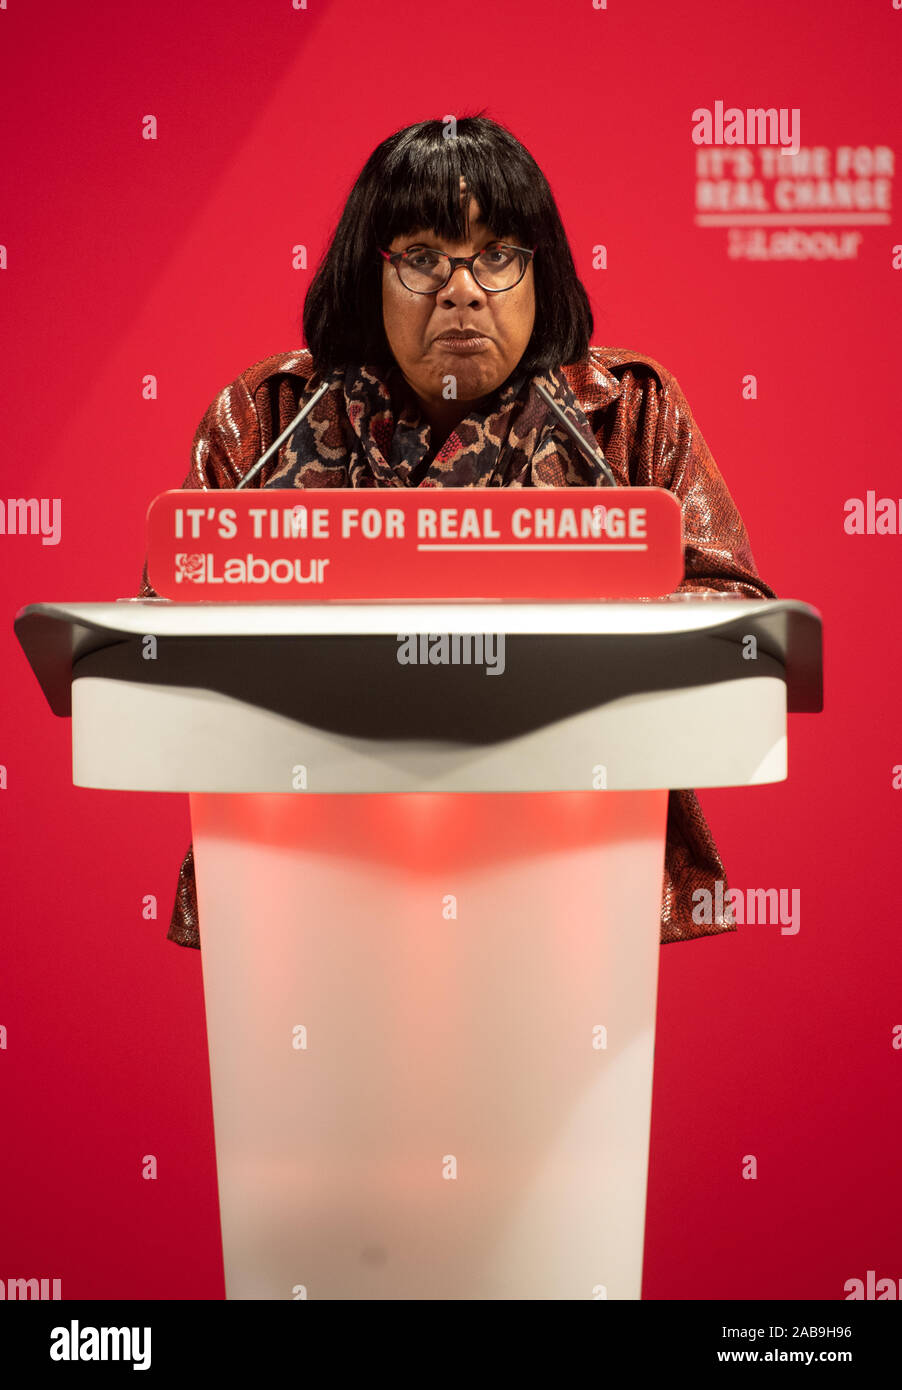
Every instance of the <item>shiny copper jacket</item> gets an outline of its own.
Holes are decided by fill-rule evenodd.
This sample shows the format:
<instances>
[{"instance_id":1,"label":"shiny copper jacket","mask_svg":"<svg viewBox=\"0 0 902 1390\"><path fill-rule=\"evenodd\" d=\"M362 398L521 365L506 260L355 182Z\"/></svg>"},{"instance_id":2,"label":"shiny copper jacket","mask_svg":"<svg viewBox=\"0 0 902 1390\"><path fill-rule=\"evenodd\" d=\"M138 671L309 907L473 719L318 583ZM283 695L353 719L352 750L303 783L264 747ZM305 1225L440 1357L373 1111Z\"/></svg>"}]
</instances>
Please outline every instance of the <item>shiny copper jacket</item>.
<instances>
[{"instance_id":1,"label":"shiny copper jacket","mask_svg":"<svg viewBox=\"0 0 902 1390\"><path fill-rule=\"evenodd\" d=\"M566 366L563 370L617 480L623 485L667 487L682 503L685 552L685 577L678 591L717 590L751 598L773 598L777 595L758 576L745 527L675 378L651 358L625 349L590 348L589 362ZM232 488L294 417L313 362L308 352L298 350L269 357L255 364L218 394L201 420L192 447L191 467L183 488ZM723 900L728 892L724 867L693 790L674 790L669 795L660 942L678 941L737 929L721 916L707 926L692 922L693 890L706 887L713 895L717 878L724 882ZM192 845L181 866L168 938L183 946L200 946ZM279 465L273 457L251 484L261 487ZM153 597L145 564L140 596Z\"/></svg>"}]
</instances>

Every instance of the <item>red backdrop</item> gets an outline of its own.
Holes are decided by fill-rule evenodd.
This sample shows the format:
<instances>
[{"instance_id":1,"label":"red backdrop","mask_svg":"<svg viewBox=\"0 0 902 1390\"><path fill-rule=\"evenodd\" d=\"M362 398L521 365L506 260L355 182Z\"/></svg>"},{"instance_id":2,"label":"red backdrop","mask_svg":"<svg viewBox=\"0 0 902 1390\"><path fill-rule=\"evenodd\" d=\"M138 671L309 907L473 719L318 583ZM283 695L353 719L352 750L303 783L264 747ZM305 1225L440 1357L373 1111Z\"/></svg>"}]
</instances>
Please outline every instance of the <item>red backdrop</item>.
<instances>
[{"instance_id":1,"label":"red backdrop","mask_svg":"<svg viewBox=\"0 0 902 1390\"><path fill-rule=\"evenodd\" d=\"M0 1007L4 1135L0 1160L0 1277L61 1277L64 1298L218 1298L223 1292L200 954L165 941L178 866L190 836L187 797L96 792L71 786L70 723L52 716L12 632L14 613L29 601L109 599L138 592L146 505L155 493L182 483L197 422L217 391L258 358L299 345L299 313L312 270L292 269L291 248L304 243L314 267L363 160L386 134L419 119L486 110L525 142L551 180L596 316L595 342L647 352L676 374L748 525L759 570L781 596L811 601L825 618L825 712L791 717L788 783L701 794L733 886L799 889L802 927L791 936L768 924L662 949L644 1293L645 1298L842 1298L849 1277L902 1277L898 1151L902 1057L892 1033L901 1020L895 880L900 802L891 771L902 759L897 710L902 661L894 629L901 537L846 535L843 503L868 491L898 496L899 284L892 217L814 220L818 229L860 231L854 256L785 258L771 238L767 257L730 255L730 230L697 223L692 111L726 105L799 109L803 147L899 147L898 59L902 13L890 0L864 7L827 0L725 7L719 0L572 3L433 4L430 23L406 26L404 8L310 0L307 9L237 0L135 6L8 3L0 12L3 199L2 496L61 498L62 541L0 535L4 632L2 963ZM116 516L115 539L96 545L99 521ZM144 895L157 895L159 920L142 919ZM158 400L141 398L145 375L158 377ZM140 1176L147 1153L159 1160L157 1181ZM758 1179L742 1178L745 1155L757 1156ZM158 119L158 139L141 138L146 115ZM746 376L757 378L757 399L742 396ZM607 247L607 269L595 268L595 246Z\"/></svg>"}]
</instances>

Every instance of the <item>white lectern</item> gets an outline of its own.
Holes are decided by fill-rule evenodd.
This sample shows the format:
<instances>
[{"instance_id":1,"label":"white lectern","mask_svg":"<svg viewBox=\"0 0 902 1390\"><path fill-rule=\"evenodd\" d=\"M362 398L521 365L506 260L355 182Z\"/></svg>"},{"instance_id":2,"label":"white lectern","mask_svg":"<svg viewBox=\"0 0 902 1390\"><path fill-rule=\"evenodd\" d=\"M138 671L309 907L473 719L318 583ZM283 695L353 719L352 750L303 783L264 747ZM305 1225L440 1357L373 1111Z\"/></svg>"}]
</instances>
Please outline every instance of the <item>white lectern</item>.
<instances>
[{"instance_id":1,"label":"white lectern","mask_svg":"<svg viewBox=\"0 0 902 1390\"><path fill-rule=\"evenodd\" d=\"M156 600L28 605L15 628L54 712L73 717L73 782L84 787L190 793L227 1296L233 1299L639 1299L641 1288L667 788L754 785L787 777L786 712L821 709L821 631L818 613L803 602L741 599L713 593L629 602L194 604ZM461 641L456 663L400 664L399 633L504 635L503 649Z\"/></svg>"}]
</instances>

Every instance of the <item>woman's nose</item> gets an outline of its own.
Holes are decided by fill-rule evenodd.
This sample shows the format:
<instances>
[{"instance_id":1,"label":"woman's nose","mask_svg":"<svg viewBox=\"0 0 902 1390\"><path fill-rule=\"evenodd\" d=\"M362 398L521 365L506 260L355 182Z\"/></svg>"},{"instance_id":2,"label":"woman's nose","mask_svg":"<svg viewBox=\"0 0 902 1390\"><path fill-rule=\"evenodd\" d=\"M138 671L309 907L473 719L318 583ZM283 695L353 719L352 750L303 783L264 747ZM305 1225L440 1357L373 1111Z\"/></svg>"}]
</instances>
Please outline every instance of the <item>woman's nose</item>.
<instances>
[{"instance_id":1,"label":"woman's nose","mask_svg":"<svg viewBox=\"0 0 902 1390\"><path fill-rule=\"evenodd\" d=\"M445 307L466 303L483 303L487 298L486 293L473 277L471 272L466 266L456 266L448 282L438 294L438 300Z\"/></svg>"}]
</instances>

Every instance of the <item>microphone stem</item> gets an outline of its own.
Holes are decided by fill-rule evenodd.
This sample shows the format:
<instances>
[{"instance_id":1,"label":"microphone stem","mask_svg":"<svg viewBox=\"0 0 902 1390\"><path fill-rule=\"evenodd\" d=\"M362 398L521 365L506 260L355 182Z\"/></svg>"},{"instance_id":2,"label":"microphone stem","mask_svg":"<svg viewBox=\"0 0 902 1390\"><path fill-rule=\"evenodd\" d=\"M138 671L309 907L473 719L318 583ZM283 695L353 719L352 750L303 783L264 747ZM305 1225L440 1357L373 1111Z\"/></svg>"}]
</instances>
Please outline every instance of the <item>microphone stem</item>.
<instances>
[{"instance_id":1,"label":"microphone stem","mask_svg":"<svg viewBox=\"0 0 902 1390\"><path fill-rule=\"evenodd\" d=\"M605 477L608 485L617 486L616 480L600 449L593 450L581 433L572 423L555 400L537 381L536 390L553 411L587 459L602 468Z\"/></svg>"},{"instance_id":2,"label":"microphone stem","mask_svg":"<svg viewBox=\"0 0 902 1390\"><path fill-rule=\"evenodd\" d=\"M317 390L277 438L272 443L261 457L236 485L236 490L244 487L258 472L305 417L328 388L330 382L324 381Z\"/></svg>"}]
</instances>

